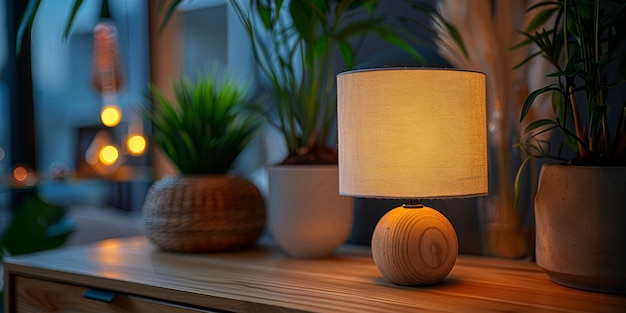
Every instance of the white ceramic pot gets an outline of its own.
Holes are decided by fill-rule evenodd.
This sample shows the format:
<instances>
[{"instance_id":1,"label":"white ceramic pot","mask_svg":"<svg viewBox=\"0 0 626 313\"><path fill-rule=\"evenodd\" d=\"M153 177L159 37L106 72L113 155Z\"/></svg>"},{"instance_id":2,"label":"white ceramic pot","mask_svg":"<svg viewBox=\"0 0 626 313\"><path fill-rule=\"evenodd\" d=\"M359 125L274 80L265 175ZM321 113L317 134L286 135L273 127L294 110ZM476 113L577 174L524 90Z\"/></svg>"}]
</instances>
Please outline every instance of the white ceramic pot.
<instances>
[{"instance_id":1,"label":"white ceramic pot","mask_svg":"<svg viewBox=\"0 0 626 313\"><path fill-rule=\"evenodd\" d=\"M536 252L537 264L545 270L554 282L567 286L582 289L609 292L626 293L626 167L607 167L552 165L543 165L541 172L538 190L535 201L536 235Z\"/></svg>"},{"instance_id":2,"label":"white ceramic pot","mask_svg":"<svg viewBox=\"0 0 626 313\"><path fill-rule=\"evenodd\" d=\"M269 229L276 243L288 254L293 257L316 258L331 256L338 247L345 242L349 235L353 224L353 198L339 195L338 178L338 165L281 165L268 168L269 179L268 216Z\"/></svg>"}]
</instances>

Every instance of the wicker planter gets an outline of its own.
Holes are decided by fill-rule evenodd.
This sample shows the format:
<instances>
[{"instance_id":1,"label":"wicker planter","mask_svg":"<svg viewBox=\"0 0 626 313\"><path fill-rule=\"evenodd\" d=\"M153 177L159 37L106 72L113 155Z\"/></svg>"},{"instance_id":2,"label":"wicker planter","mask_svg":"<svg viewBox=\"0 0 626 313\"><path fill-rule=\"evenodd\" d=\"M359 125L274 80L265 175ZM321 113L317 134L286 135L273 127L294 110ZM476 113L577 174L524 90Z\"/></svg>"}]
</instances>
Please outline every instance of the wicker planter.
<instances>
[{"instance_id":1,"label":"wicker planter","mask_svg":"<svg viewBox=\"0 0 626 313\"><path fill-rule=\"evenodd\" d=\"M246 179L237 176L221 175L169 176L154 183L148 192L143 209L146 237L154 244L164 250L187 252L207 252L229 250L245 247L253 244L262 233L265 225L265 211L264 200L256 187Z\"/></svg>"}]
</instances>

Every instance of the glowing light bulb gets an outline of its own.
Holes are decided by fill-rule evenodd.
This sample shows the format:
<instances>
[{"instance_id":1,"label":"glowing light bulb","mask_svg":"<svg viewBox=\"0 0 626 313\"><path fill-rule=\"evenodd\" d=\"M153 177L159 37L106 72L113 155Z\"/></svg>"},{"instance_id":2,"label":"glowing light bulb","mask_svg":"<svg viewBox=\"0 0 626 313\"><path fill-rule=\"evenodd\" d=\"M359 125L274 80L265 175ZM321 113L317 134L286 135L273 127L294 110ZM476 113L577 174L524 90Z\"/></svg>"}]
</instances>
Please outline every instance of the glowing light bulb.
<instances>
[{"instance_id":1,"label":"glowing light bulb","mask_svg":"<svg viewBox=\"0 0 626 313\"><path fill-rule=\"evenodd\" d=\"M142 155L145 151L146 146L147 144L145 138L141 135L130 135L132 136L128 137L127 142L126 142L128 150L131 155L136 156Z\"/></svg>"},{"instance_id":2,"label":"glowing light bulb","mask_svg":"<svg viewBox=\"0 0 626 313\"><path fill-rule=\"evenodd\" d=\"M109 127L113 127L119 124L120 121L122 116L120 108L114 105L107 105L102 108L101 113L101 120L104 125Z\"/></svg>"},{"instance_id":3,"label":"glowing light bulb","mask_svg":"<svg viewBox=\"0 0 626 313\"><path fill-rule=\"evenodd\" d=\"M117 148L115 146L111 145L107 145L102 148L99 153L99 159L101 163L108 166L114 164L117 160L119 156L119 152Z\"/></svg>"}]
</instances>

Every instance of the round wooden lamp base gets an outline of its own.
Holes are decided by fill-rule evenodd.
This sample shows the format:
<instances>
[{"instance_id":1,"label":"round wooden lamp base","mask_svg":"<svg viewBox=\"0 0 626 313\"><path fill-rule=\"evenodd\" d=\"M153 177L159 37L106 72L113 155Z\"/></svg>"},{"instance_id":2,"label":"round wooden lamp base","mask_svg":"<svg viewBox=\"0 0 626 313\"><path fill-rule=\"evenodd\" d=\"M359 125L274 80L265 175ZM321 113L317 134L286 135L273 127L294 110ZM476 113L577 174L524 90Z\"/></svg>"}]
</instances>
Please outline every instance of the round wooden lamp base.
<instances>
[{"instance_id":1,"label":"round wooden lamp base","mask_svg":"<svg viewBox=\"0 0 626 313\"><path fill-rule=\"evenodd\" d=\"M448 275L455 263L458 252L458 240L454 228L444 215L433 209L425 206L420 206L419 208L405 207L397 207L385 214L378 223L375 228L372 239L372 251L374 262L383 276L394 284L403 285L430 285L441 281Z\"/></svg>"}]
</instances>

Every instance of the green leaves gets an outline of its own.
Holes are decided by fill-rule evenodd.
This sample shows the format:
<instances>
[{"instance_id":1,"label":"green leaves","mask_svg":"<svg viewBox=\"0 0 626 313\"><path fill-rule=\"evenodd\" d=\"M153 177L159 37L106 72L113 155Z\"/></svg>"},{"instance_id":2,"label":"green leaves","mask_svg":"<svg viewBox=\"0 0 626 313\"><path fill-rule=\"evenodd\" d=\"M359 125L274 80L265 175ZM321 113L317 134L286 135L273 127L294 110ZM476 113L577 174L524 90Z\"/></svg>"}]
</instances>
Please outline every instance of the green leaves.
<instances>
[{"instance_id":1,"label":"green leaves","mask_svg":"<svg viewBox=\"0 0 626 313\"><path fill-rule=\"evenodd\" d=\"M26 30L28 30L28 37L30 38L32 33L32 29L34 22L35 17L39 7L41 3L41 0L30 0L27 6L23 16L21 17L16 36L16 54L20 55L19 54L21 50L21 44Z\"/></svg>"},{"instance_id":2,"label":"green leaves","mask_svg":"<svg viewBox=\"0 0 626 313\"><path fill-rule=\"evenodd\" d=\"M539 95L551 91L554 115L553 119L533 121L526 128L520 146L525 151L535 157L552 157L549 151L544 149L547 145L538 144L537 134L556 129L563 135L562 140L575 154L576 162L593 165L626 165L626 156L613 150L619 146L617 137L611 143L611 134L620 132L611 130L609 114L622 111L611 107L617 104L609 98L609 90L624 83L626 54L623 48L626 37L626 27L623 22L623 18L626 13L626 2L615 0L557 0L540 2L528 9L537 12L523 33L527 39L512 48L517 48L533 44L539 48L539 52L532 55L521 63L522 65L539 54L555 67L556 71L547 76L557 79L557 83L539 89L529 94L522 107L520 121L524 120ZM616 68L621 75L609 75Z\"/></svg>"},{"instance_id":3,"label":"green leaves","mask_svg":"<svg viewBox=\"0 0 626 313\"><path fill-rule=\"evenodd\" d=\"M558 13L559 9L558 8L559 2L548 1L550 2L543 2L536 5L528 9L530 11L538 8L544 6L549 6L548 8L536 14L536 15L528 24L524 32L531 33L535 32L541 28L543 28L546 23L551 19L554 14Z\"/></svg>"},{"instance_id":4,"label":"green leaves","mask_svg":"<svg viewBox=\"0 0 626 313\"><path fill-rule=\"evenodd\" d=\"M329 6L326 0L313 0L311 1L290 1L289 10L292 22L300 37L309 45L313 45L316 38L316 32L325 21Z\"/></svg>"},{"instance_id":5,"label":"green leaves","mask_svg":"<svg viewBox=\"0 0 626 313\"><path fill-rule=\"evenodd\" d=\"M66 212L64 208L48 204L35 195L30 195L25 197L16 210L8 226L0 240L2 247L2 256L7 255L17 255L55 248L61 246L74 229L73 223L64 218Z\"/></svg>"},{"instance_id":6,"label":"green leaves","mask_svg":"<svg viewBox=\"0 0 626 313\"><path fill-rule=\"evenodd\" d=\"M246 6L242 1L230 0L231 4L245 28L251 40L257 62L266 78L271 84L269 92L269 108L264 111L271 124L281 131L288 148L289 158L296 159L304 158L307 163L336 163L336 157L328 161L327 151L333 151L333 145L331 138L336 117L335 75L339 72L355 68L358 53L365 37L369 34L379 35L383 39L416 57L420 56L398 33L387 18L376 13L379 0L294 0L289 2L266 0L249 0ZM318 158L319 153L325 155Z\"/></svg>"},{"instance_id":7,"label":"green leaves","mask_svg":"<svg viewBox=\"0 0 626 313\"><path fill-rule=\"evenodd\" d=\"M170 20L175 11L177 7L183 0L159 0L157 8L161 11L167 3L167 6L163 20L158 32L162 33L165 27ZM105 1L109 1L107 0L102 0Z\"/></svg>"},{"instance_id":8,"label":"green leaves","mask_svg":"<svg viewBox=\"0 0 626 313\"><path fill-rule=\"evenodd\" d=\"M547 92L552 91L560 92L561 90L553 85L549 85L534 91L530 93L528 97L525 100L524 104L522 105L522 109L520 115L520 122L522 122L523 121L530 110L537 97L542 94Z\"/></svg>"},{"instance_id":9,"label":"green leaves","mask_svg":"<svg viewBox=\"0 0 626 313\"><path fill-rule=\"evenodd\" d=\"M171 84L175 97L174 103L170 101L153 84L150 89L153 103L152 110L144 112L144 116L152 122L155 141L182 173L187 174L221 174L229 170L232 163L254 136L260 125L260 116L250 109L252 102L244 89L228 76L222 76L221 80L217 80L218 73L214 71L204 77L199 77L194 81L182 79Z\"/></svg>"},{"instance_id":10,"label":"green leaves","mask_svg":"<svg viewBox=\"0 0 626 313\"><path fill-rule=\"evenodd\" d=\"M67 22L66 25L63 37L66 38L69 34L74 21L77 13L83 2L83 0L75 0L74 4L71 11L70 17ZM105 2L109 0L104 0L102 1Z\"/></svg>"},{"instance_id":11,"label":"green leaves","mask_svg":"<svg viewBox=\"0 0 626 313\"><path fill-rule=\"evenodd\" d=\"M460 33L454 24L450 23L448 19L443 16L436 8L412 1L405 1L414 9L425 14L429 18L431 22L446 30L447 34L449 34L454 43L461 51L466 58L470 59L464 41ZM424 24L424 22L416 19L409 19L409 24L415 24L431 32L432 35L436 36L436 32L432 31L430 25ZM423 62L423 58L420 56L416 57L421 62Z\"/></svg>"}]
</instances>

